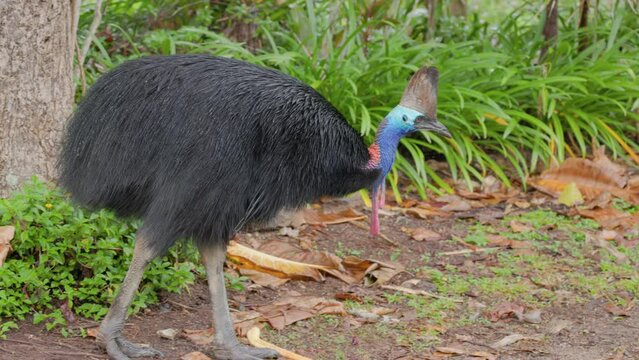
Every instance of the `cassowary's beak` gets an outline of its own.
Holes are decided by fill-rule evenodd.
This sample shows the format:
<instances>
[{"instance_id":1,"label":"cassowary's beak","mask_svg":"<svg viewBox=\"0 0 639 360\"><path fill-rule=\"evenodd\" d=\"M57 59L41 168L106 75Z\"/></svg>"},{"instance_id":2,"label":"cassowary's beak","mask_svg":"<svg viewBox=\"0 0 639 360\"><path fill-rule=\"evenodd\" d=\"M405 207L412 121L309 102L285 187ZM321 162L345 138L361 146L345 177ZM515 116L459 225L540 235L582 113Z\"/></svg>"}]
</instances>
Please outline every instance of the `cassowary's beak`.
<instances>
[{"instance_id":1,"label":"cassowary's beak","mask_svg":"<svg viewBox=\"0 0 639 360\"><path fill-rule=\"evenodd\" d=\"M437 120L424 116L419 116L415 121L414 127L418 130L422 130L431 131L446 137L452 137L447 127Z\"/></svg>"}]
</instances>

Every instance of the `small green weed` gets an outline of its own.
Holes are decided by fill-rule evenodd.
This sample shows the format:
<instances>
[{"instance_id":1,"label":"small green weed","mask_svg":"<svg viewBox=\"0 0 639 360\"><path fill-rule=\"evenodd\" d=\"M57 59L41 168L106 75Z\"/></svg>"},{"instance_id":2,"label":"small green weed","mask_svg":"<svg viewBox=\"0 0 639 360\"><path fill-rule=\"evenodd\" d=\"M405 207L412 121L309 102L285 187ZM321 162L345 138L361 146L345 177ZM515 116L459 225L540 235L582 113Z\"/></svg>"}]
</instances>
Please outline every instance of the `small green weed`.
<instances>
[{"instance_id":1,"label":"small green weed","mask_svg":"<svg viewBox=\"0 0 639 360\"><path fill-rule=\"evenodd\" d=\"M488 234L494 231L492 227L483 225L479 223L472 225L468 228L468 233L464 239L467 243L482 247L487 245L489 241Z\"/></svg>"},{"instance_id":2,"label":"small green weed","mask_svg":"<svg viewBox=\"0 0 639 360\"><path fill-rule=\"evenodd\" d=\"M245 284L249 279L248 277L244 276L234 276L230 274L224 272L224 276L226 281L226 285L227 289L235 291L243 291L246 289Z\"/></svg>"},{"instance_id":3,"label":"small green weed","mask_svg":"<svg viewBox=\"0 0 639 360\"><path fill-rule=\"evenodd\" d=\"M364 253L360 250L349 248L344 246L343 242L338 242L336 248L334 252L338 257L354 256L359 257Z\"/></svg>"}]
</instances>

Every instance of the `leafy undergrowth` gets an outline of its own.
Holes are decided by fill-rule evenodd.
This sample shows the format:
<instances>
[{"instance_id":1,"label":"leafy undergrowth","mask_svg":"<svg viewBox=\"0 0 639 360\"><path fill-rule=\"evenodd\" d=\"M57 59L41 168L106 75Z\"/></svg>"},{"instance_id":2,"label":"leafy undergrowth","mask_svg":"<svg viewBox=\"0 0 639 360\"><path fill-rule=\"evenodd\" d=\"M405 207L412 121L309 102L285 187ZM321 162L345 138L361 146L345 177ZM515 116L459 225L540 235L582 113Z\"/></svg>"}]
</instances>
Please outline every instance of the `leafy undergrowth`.
<instances>
[{"instance_id":1,"label":"leafy undergrowth","mask_svg":"<svg viewBox=\"0 0 639 360\"><path fill-rule=\"evenodd\" d=\"M0 335L15 326L15 319L22 320L31 312L35 323L46 322L48 330L58 326L62 328L76 315L86 318L98 320L104 316L125 275L132 255L135 234L139 222L118 220L110 211L91 212L75 208L60 191L34 179L18 193L7 199L0 199L0 225L15 227L15 237L10 242L13 251L0 268L0 319L5 319L0 326ZM145 273L141 287L129 312L136 313L154 303L158 303L158 291L177 292L193 282L199 269L197 262L197 253L188 246L177 245L170 250L167 256L154 260Z\"/></svg>"}]
</instances>

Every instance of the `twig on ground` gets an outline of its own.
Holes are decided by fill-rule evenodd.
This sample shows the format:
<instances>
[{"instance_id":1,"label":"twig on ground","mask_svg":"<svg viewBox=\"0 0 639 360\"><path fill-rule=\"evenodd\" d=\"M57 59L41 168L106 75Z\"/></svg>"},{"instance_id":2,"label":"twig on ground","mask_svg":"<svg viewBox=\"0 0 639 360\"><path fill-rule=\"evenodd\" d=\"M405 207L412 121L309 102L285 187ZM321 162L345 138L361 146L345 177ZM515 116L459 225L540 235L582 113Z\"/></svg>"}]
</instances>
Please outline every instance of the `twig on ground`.
<instances>
[{"instance_id":1,"label":"twig on ground","mask_svg":"<svg viewBox=\"0 0 639 360\"><path fill-rule=\"evenodd\" d=\"M464 300L460 299L452 298L432 293L422 290L412 289L404 287L391 285L381 285L381 288L385 289L398 291L411 294L417 295L421 295L434 298L441 299L449 300L460 304Z\"/></svg>"},{"instance_id":2,"label":"twig on ground","mask_svg":"<svg viewBox=\"0 0 639 360\"><path fill-rule=\"evenodd\" d=\"M46 354L57 355L73 356L92 357L99 357L102 355L100 354L91 353L83 352L74 352L54 351L47 351Z\"/></svg>"},{"instance_id":3,"label":"twig on ground","mask_svg":"<svg viewBox=\"0 0 639 360\"><path fill-rule=\"evenodd\" d=\"M498 247L490 247L492 248L487 248L467 249L445 252L438 253L437 256L446 256L459 255L473 253L479 252L483 252L501 249Z\"/></svg>"},{"instance_id":4,"label":"twig on ground","mask_svg":"<svg viewBox=\"0 0 639 360\"><path fill-rule=\"evenodd\" d=\"M9 342L10 342L22 344L30 346L32 346L35 344L32 342L24 341L20 340L10 339L6 339L2 341Z\"/></svg>"},{"instance_id":5,"label":"twig on ground","mask_svg":"<svg viewBox=\"0 0 639 360\"><path fill-rule=\"evenodd\" d=\"M39 346L48 347L57 346L66 348L72 350L76 351L81 349L75 346L61 342L49 342L41 340L37 338L30 341L26 341L13 339L7 339L3 341L16 343L34 347ZM99 355L100 354L94 354Z\"/></svg>"},{"instance_id":6,"label":"twig on ground","mask_svg":"<svg viewBox=\"0 0 639 360\"><path fill-rule=\"evenodd\" d=\"M186 305L182 304L178 302L168 299L167 298L167 302L171 303L172 304L183 308L184 309L189 310L196 311L199 309Z\"/></svg>"},{"instance_id":7,"label":"twig on ground","mask_svg":"<svg viewBox=\"0 0 639 360\"><path fill-rule=\"evenodd\" d=\"M10 350L8 350L0 346L0 351L3 351L13 355L14 353L15 355L15 352Z\"/></svg>"}]
</instances>

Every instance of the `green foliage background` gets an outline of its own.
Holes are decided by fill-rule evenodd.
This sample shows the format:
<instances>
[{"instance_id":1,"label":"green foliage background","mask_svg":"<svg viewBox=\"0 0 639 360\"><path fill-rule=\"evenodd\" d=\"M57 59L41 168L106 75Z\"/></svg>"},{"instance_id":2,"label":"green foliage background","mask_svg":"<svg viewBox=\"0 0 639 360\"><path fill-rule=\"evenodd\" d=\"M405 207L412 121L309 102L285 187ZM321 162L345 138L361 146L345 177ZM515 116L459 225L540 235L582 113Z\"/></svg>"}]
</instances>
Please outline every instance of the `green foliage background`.
<instances>
[{"instance_id":1,"label":"green foliage background","mask_svg":"<svg viewBox=\"0 0 639 360\"><path fill-rule=\"evenodd\" d=\"M204 53L240 58L261 65L275 67L308 83L329 99L370 142L380 121L399 100L406 81L412 72L426 63L440 68L439 117L450 129L454 137L452 142L426 133L403 140L399 158L389 179L397 197L401 195L396 185L401 177L407 177L421 197L425 197L427 188L437 193L451 188L424 162L429 158L445 160L450 164L452 175L469 183L492 172L509 186L513 178L522 180L542 165L571 156L585 156L594 145L605 144L615 156L626 157L638 149L636 141L639 100L639 19L630 2L616 1L611 8L603 7L591 13L590 26L578 32L576 3L561 9L558 44L540 64L537 57L544 42L542 35L544 3L529 1L515 7L509 2L501 2L501 12L510 8L505 16L494 16L495 12L474 11L465 19L447 16L445 1L436 9L437 27L431 41L425 41L427 13L421 2L403 1L306 1L258 2L254 6L231 0L222 16L206 2L182 2L167 16L161 6L153 7L143 1L121 0L110 2L103 22L109 38L100 37L94 42L87 71L90 82L106 70L127 59L149 54ZM256 24L255 35L263 46L252 53L244 46L229 40L219 32L232 21ZM581 52L578 48L580 36L587 36L590 45ZM483 1L478 7L496 10L493 2ZM88 11L81 19L85 25L92 19ZM149 29L148 23L162 24L163 28Z\"/></svg>"}]
</instances>

